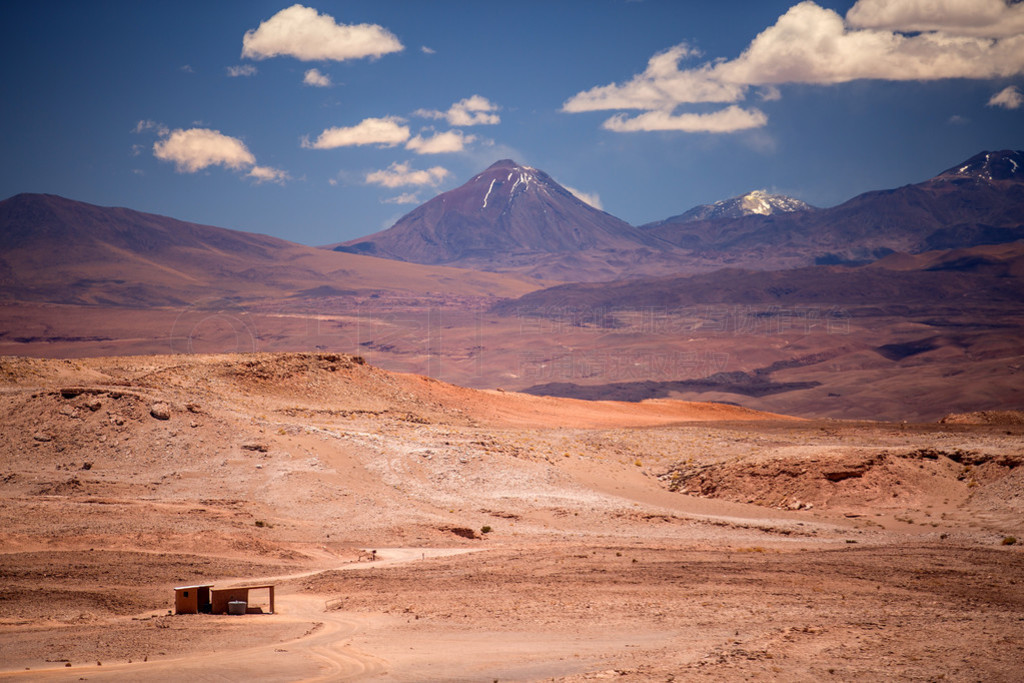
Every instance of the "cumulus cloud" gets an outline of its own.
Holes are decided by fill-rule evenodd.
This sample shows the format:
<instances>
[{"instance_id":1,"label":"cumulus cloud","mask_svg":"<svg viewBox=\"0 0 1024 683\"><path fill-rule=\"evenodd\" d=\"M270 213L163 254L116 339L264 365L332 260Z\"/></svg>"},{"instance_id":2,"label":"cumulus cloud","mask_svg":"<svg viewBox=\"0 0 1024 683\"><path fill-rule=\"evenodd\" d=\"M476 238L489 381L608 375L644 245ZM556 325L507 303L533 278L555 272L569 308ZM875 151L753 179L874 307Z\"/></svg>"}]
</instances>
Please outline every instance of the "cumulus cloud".
<instances>
[{"instance_id":1,"label":"cumulus cloud","mask_svg":"<svg viewBox=\"0 0 1024 683\"><path fill-rule=\"evenodd\" d=\"M245 65L231 66L227 67L227 73L229 77L247 77L255 75L258 71L254 65L250 65Z\"/></svg>"},{"instance_id":2,"label":"cumulus cloud","mask_svg":"<svg viewBox=\"0 0 1024 683\"><path fill-rule=\"evenodd\" d=\"M246 175L254 180L258 183L271 182L282 184L290 178L289 174L285 171L278 169L256 165Z\"/></svg>"},{"instance_id":3,"label":"cumulus cloud","mask_svg":"<svg viewBox=\"0 0 1024 683\"><path fill-rule=\"evenodd\" d=\"M1015 74L1024 70L1024 35L999 40L966 36L950 32L933 32L910 34L878 29L856 29L847 26L839 14L808 1L800 3L789 10L771 27L760 33L736 60L716 64L712 69L724 81L746 86L791 83L833 84L862 79L895 80L933 80L955 78L985 79Z\"/></svg>"},{"instance_id":4,"label":"cumulus cloud","mask_svg":"<svg viewBox=\"0 0 1024 683\"><path fill-rule=\"evenodd\" d=\"M403 193L403 194L393 197L381 200L382 203L389 204L403 205L414 204L420 204L420 199L416 193Z\"/></svg>"},{"instance_id":5,"label":"cumulus cloud","mask_svg":"<svg viewBox=\"0 0 1024 683\"><path fill-rule=\"evenodd\" d=\"M1024 5L1017 3L1008 3L1004 0L860 0L847 12L846 19L850 26L858 28L883 29L904 32L931 32L936 31L950 34L997 38L1013 36L1024 33Z\"/></svg>"},{"instance_id":6,"label":"cumulus cloud","mask_svg":"<svg viewBox=\"0 0 1024 683\"><path fill-rule=\"evenodd\" d=\"M424 170L415 170L407 163L394 162L387 169L371 172L366 175L366 183L375 184L390 188L394 188L406 186L436 186L451 174L446 168L437 166Z\"/></svg>"},{"instance_id":7,"label":"cumulus cloud","mask_svg":"<svg viewBox=\"0 0 1024 683\"><path fill-rule=\"evenodd\" d=\"M476 141L476 136L466 135L458 130L451 130L446 132L438 133L428 138L423 138L421 134L409 140L406 144L406 149L414 151L418 154L432 154L460 152L464 150L466 145Z\"/></svg>"},{"instance_id":8,"label":"cumulus cloud","mask_svg":"<svg viewBox=\"0 0 1024 683\"><path fill-rule=\"evenodd\" d=\"M325 129L312 143L307 139L302 140L302 146L306 148L323 149L330 149L347 146L378 145L385 147L391 147L405 142L410 138L411 132L402 119L395 117L384 117L382 118L368 118L351 127L336 127Z\"/></svg>"},{"instance_id":9,"label":"cumulus cloud","mask_svg":"<svg viewBox=\"0 0 1024 683\"><path fill-rule=\"evenodd\" d=\"M734 102L742 98L745 89L742 85L725 82L715 74L713 65L705 64L694 69L680 70L679 63L682 59L696 56L700 54L684 43L652 56L645 71L624 83L600 86L573 96L563 106L563 112L580 112L616 109L636 109L649 110L672 107L684 103L723 102Z\"/></svg>"},{"instance_id":10,"label":"cumulus cloud","mask_svg":"<svg viewBox=\"0 0 1024 683\"><path fill-rule=\"evenodd\" d=\"M305 71L303 82L306 85L317 87L328 87L332 85L331 79L328 75L321 73L316 67Z\"/></svg>"},{"instance_id":11,"label":"cumulus cloud","mask_svg":"<svg viewBox=\"0 0 1024 683\"><path fill-rule=\"evenodd\" d=\"M425 45L424 45L420 48L422 53L430 55L436 54L436 50Z\"/></svg>"},{"instance_id":12,"label":"cumulus cloud","mask_svg":"<svg viewBox=\"0 0 1024 683\"><path fill-rule=\"evenodd\" d=\"M168 136L154 143L154 155L159 159L175 163L178 171L194 173L210 166L221 165L238 171L255 165L255 158L241 140L223 134L218 131L204 128L194 128L186 130L177 129L170 132Z\"/></svg>"},{"instance_id":13,"label":"cumulus cloud","mask_svg":"<svg viewBox=\"0 0 1024 683\"><path fill-rule=\"evenodd\" d=\"M491 125L500 123L500 118L495 112L499 111L500 107L481 95L474 95L454 103L447 111L429 110L421 109L416 111L415 115L428 118L443 119L453 126Z\"/></svg>"},{"instance_id":14,"label":"cumulus cloud","mask_svg":"<svg viewBox=\"0 0 1024 683\"><path fill-rule=\"evenodd\" d=\"M315 9L296 4L279 12L253 29L244 33L242 56L255 59L283 56L289 56L305 61L330 60L340 61L367 57L376 58L389 53L401 51L404 47L397 37L385 28L374 24L345 25L337 23L332 16L318 13Z\"/></svg>"},{"instance_id":15,"label":"cumulus cloud","mask_svg":"<svg viewBox=\"0 0 1024 683\"><path fill-rule=\"evenodd\" d=\"M255 157L241 140L224 134L219 131L203 128L164 130L160 133L161 139L154 143L153 150L155 158L174 163L179 173L194 173L212 166L221 166L238 171L248 170L247 176L258 182L282 182L290 177L285 171L257 165ZM152 122L140 122L141 126Z\"/></svg>"},{"instance_id":16,"label":"cumulus cloud","mask_svg":"<svg viewBox=\"0 0 1024 683\"><path fill-rule=\"evenodd\" d=\"M1019 109L1024 103L1024 94L1015 86L1010 86L1005 88L991 97L987 104L989 106L996 107L996 106L1008 109Z\"/></svg>"},{"instance_id":17,"label":"cumulus cloud","mask_svg":"<svg viewBox=\"0 0 1024 683\"><path fill-rule=\"evenodd\" d=\"M596 193L588 193L566 185L562 186L571 193L578 199L598 210L604 210L599 195Z\"/></svg>"},{"instance_id":18,"label":"cumulus cloud","mask_svg":"<svg viewBox=\"0 0 1024 683\"><path fill-rule=\"evenodd\" d=\"M634 109L650 112L630 118L618 114L605 122L604 127L611 130L679 130L709 132L727 132L765 125L768 119L760 110L729 107L715 114L676 114L677 107L697 103L739 104L753 91L765 102L781 98L778 86L793 83L828 85L866 79L901 81L922 81L957 78L987 79L1024 74L1024 23L1024 5L1003 0L859 0L845 17L807 0L792 7L774 23L757 35L738 57L681 67L681 63L701 55L684 43L652 56L645 70L624 82L599 86L576 94L563 104L564 112L575 112Z\"/></svg>"},{"instance_id":19,"label":"cumulus cloud","mask_svg":"<svg viewBox=\"0 0 1024 683\"><path fill-rule=\"evenodd\" d=\"M694 133L726 133L762 127L767 123L767 116L758 109L744 109L734 104L724 109L708 113L688 113L674 114L668 111L656 110L630 117L623 114L616 115L605 121L602 127L617 132L662 131L678 131Z\"/></svg>"}]
</instances>

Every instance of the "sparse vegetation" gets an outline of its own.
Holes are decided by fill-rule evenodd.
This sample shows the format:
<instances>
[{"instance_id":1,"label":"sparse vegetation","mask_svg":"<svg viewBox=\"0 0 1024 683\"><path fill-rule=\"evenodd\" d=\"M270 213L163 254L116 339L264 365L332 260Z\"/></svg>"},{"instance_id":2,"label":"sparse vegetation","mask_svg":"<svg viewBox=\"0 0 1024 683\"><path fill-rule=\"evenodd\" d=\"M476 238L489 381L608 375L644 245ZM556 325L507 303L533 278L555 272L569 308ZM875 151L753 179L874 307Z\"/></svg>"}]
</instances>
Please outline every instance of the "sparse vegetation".
<instances>
[{"instance_id":1,"label":"sparse vegetation","mask_svg":"<svg viewBox=\"0 0 1024 683\"><path fill-rule=\"evenodd\" d=\"M1000 543L1003 545L1014 545L1018 542L1016 537L1012 536L1005 536Z\"/></svg>"}]
</instances>

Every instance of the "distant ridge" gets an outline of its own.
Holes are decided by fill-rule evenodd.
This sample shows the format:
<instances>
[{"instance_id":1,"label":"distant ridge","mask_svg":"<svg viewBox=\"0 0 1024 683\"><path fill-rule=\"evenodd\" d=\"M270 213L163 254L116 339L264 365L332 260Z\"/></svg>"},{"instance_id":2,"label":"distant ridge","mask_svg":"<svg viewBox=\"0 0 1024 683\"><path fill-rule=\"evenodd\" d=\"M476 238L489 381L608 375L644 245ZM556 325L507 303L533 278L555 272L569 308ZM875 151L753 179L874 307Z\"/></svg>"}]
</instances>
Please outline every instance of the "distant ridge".
<instances>
[{"instance_id":1,"label":"distant ridge","mask_svg":"<svg viewBox=\"0 0 1024 683\"><path fill-rule=\"evenodd\" d=\"M926 181L893 189L863 193L833 208L761 215L717 215L700 207L673 218L640 226L648 233L709 260L716 260L724 265L763 269L819 264L866 263L896 251L911 253L1013 242L1024 238L1024 151L1006 150L980 153Z\"/></svg>"},{"instance_id":2,"label":"distant ridge","mask_svg":"<svg viewBox=\"0 0 1024 683\"><path fill-rule=\"evenodd\" d=\"M520 294L536 287L516 277L481 274L464 275L450 269L361 258L310 247L269 236L190 223L163 216L114 207L103 207L46 194L20 194L0 202L0 299L69 304L143 307L158 306L183 306L202 299L230 297L256 299L261 297L302 296L356 291L473 292L501 295L518 289Z\"/></svg>"}]
</instances>

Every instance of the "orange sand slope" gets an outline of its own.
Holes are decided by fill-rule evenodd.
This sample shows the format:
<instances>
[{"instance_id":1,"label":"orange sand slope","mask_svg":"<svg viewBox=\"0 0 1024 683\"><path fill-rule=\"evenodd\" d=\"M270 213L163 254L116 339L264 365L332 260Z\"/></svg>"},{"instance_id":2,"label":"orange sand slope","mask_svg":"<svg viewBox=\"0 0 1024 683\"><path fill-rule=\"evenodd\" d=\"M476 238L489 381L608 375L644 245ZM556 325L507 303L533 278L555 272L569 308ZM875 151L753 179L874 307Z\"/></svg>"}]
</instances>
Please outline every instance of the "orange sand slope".
<instances>
[{"instance_id":1,"label":"orange sand slope","mask_svg":"<svg viewBox=\"0 0 1024 683\"><path fill-rule=\"evenodd\" d=\"M515 427L609 428L654 426L685 422L790 420L794 418L726 404L655 399L640 402L594 401L537 396L498 390L483 391L460 387L423 376L386 371L366 364L359 356L328 353L255 353L223 355L175 355L64 360L0 357L0 386L112 387L121 386L163 394L169 392L185 397L215 394L225 399L241 395L252 401L289 398L304 409L360 412L403 412L428 421L445 421Z\"/></svg>"}]
</instances>

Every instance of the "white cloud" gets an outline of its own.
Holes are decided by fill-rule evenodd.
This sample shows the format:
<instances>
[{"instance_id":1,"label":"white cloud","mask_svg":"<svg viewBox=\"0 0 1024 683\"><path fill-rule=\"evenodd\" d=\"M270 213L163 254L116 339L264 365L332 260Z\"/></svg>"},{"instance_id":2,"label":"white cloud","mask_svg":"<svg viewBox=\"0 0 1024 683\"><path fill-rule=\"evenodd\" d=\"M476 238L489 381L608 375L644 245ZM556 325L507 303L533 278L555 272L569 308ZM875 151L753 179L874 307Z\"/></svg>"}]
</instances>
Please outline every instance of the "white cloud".
<instances>
[{"instance_id":1,"label":"white cloud","mask_svg":"<svg viewBox=\"0 0 1024 683\"><path fill-rule=\"evenodd\" d=\"M414 204L420 204L420 199L416 193L403 193L403 194L393 197L381 200L382 203L389 204L403 205Z\"/></svg>"},{"instance_id":2,"label":"white cloud","mask_svg":"<svg viewBox=\"0 0 1024 683\"><path fill-rule=\"evenodd\" d=\"M587 204L599 210L604 210L599 195L596 193L588 193L566 185L562 186L577 198Z\"/></svg>"},{"instance_id":3,"label":"white cloud","mask_svg":"<svg viewBox=\"0 0 1024 683\"><path fill-rule=\"evenodd\" d=\"M919 33L910 35L886 30L848 28L839 14L808 1L792 7L775 24L758 35L738 59L713 65L715 75L727 82L746 86L791 83L833 84L862 79L873 79L898 81L961 78L985 79L1015 74L1024 70L1024 35L998 40L964 36L946 32Z\"/></svg>"},{"instance_id":4,"label":"white cloud","mask_svg":"<svg viewBox=\"0 0 1024 683\"><path fill-rule=\"evenodd\" d=\"M328 87L332 85L331 79L328 75L324 74L315 68L313 68L306 71L304 75L303 82L306 85L317 87Z\"/></svg>"},{"instance_id":5,"label":"white cloud","mask_svg":"<svg viewBox=\"0 0 1024 683\"><path fill-rule=\"evenodd\" d=\"M1003 0L860 0L847 12L846 19L850 27L859 28L882 29L905 32L928 32L937 31L949 34L996 38L1013 36L1024 32L1024 5L1017 3L1010 4Z\"/></svg>"},{"instance_id":6,"label":"white cloud","mask_svg":"<svg viewBox=\"0 0 1024 683\"><path fill-rule=\"evenodd\" d=\"M745 89L742 85L724 82L714 74L712 65L706 64L695 69L680 71L678 65L680 60L700 54L685 44L681 44L655 55L651 58L645 71L621 85L612 84L593 88L573 96L563 106L563 112L580 112L616 109L633 109L650 110L671 107L684 103L723 102L734 102L742 98Z\"/></svg>"},{"instance_id":7,"label":"white cloud","mask_svg":"<svg viewBox=\"0 0 1024 683\"><path fill-rule=\"evenodd\" d=\"M734 104L724 109L708 113L688 113L674 114L669 111L651 111L631 117L621 114L611 117L602 124L603 128L617 132L662 131L678 131L694 133L728 133L761 127L767 124L767 116L758 109L744 109Z\"/></svg>"},{"instance_id":8,"label":"white cloud","mask_svg":"<svg viewBox=\"0 0 1024 683\"><path fill-rule=\"evenodd\" d=\"M255 165L255 158L242 141L213 130L201 128L194 128L186 130L177 129L170 132L168 136L154 143L154 154L158 159L175 162L178 172L196 172L210 166L221 165L238 171Z\"/></svg>"},{"instance_id":9,"label":"white cloud","mask_svg":"<svg viewBox=\"0 0 1024 683\"><path fill-rule=\"evenodd\" d=\"M430 55L436 54L436 50L425 45L420 48L422 53Z\"/></svg>"},{"instance_id":10,"label":"white cloud","mask_svg":"<svg viewBox=\"0 0 1024 683\"><path fill-rule=\"evenodd\" d=\"M411 134L409 128L403 124L403 120L396 117L386 117L382 118L368 118L353 127L337 127L325 129L313 143L306 139L301 142L304 148L331 149L344 146L379 145L386 147L394 146L405 142L409 139Z\"/></svg>"},{"instance_id":11,"label":"white cloud","mask_svg":"<svg viewBox=\"0 0 1024 683\"><path fill-rule=\"evenodd\" d=\"M414 151L418 154L432 154L460 152L464 150L466 145L475 141L477 137L470 135L464 135L460 130L451 130L446 132L438 133L426 139L419 135L409 140L406 145L406 149Z\"/></svg>"},{"instance_id":12,"label":"white cloud","mask_svg":"<svg viewBox=\"0 0 1024 683\"><path fill-rule=\"evenodd\" d=\"M254 65L247 64L245 65L231 66L227 67L227 73L229 77L247 77L255 75L258 71Z\"/></svg>"},{"instance_id":13,"label":"white cloud","mask_svg":"<svg viewBox=\"0 0 1024 683\"><path fill-rule=\"evenodd\" d=\"M314 9L297 4L279 12L259 25L257 29L247 31L244 35L242 57L260 59L279 56L290 56L304 61L327 60L339 61L367 57L375 58L389 53L401 51L404 47L395 35L379 25L371 24L348 25L338 24L332 16L319 13Z\"/></svg>"},{"instance_id":14,"label":"white cloud","mask_svg":"<svg viewBox=\"0 0 1024 683\"><path fill-rule=\"evenodd\" d=\"M281 183L290 178L286 171L257 165L255 157L241 140L223 134L219 131L203 128L193 128L188 130L178 129L160 132L161 138L154 144L153 149L155 158L175 163L178 173L194 173L212 166L221 166L238 171L248 170L246 175L259 183L268 181ZM140 126L153 122L140 122Z\"/></svg>"},{"instance_id":15,"label":"white cloud","mask_svg":"<svg viewBox=\"0 0 1024 683\"><path fill-rule=\"evenodd\" d=\"M415 115L428 118L444 119L452 126L491 125L500 123L500 118L495 112L499 111L500 107L481 95L473 95L455 103L446 111L429 110L421 109L416 111Z\"/></svg>"},{"instance_id":16,"label":"white cloud","mask_svg":"<svg viewBox=\"0 0 1024 683\"><path fill-rule=\"evenodd\" d=\"M375 184L390 188L395 188L405 186L436 186L451 174L447 169L437 166L424 170L415 170L407 163L394 162L387 169L368 173L365 181L370 184Z\"/></svg>"},{"instance_id":17,"label":"white cloud","mask_svg":"<svg viewBox=\"0 0 1024 683\"><path fill-rule=\"evenodd\" d=\"M246 176L254 179L257 183L268 182L273 182L281 184L290 178L289 174L283 170L267 167L257 165L252 168Z\"/></svg>"},{"instance_id":18,"label":"white cloud","mask_svg":"<svg viewBox=\"0 0 1024 683\"><path fill-rule=\"evenodd\" d=\"M777 86L790 83L827 85L863 79L902 81L922 81L957 78L987 79L1024 74L1024 23L1024 4L1008 4L1003 0L861 0L849 11L847 21L839 14L807 0L792 7L771 26L760 32L736 59L707 61L689 68L680 68L680 61L698 56L697 52L684 43L653 56L643 72L624 82L600 86L578 93L564 103L562 111L575 112L634 109L650 112L630 119L618 114L604 123L611 130L673 130L723 132L765 125L767 119L761 111L729 107L714 114L676 114L676 107L696 103L739 103L753 90L766 102L782 96Z\"/></svg>"},{"instance_id":19,"label":"white cloud","mask_svg":"<svg viewBox=\"0 0 1024 683\"><path fill-rule=\"evenodd\" d=\"M140 120L132 131L135 133L141 133L148 130L155 130L159 136L163 137L169 134L170 131L168 127L161 123L150 120Z\"/></svg>"},{"instance_id":20,"label":"white cloud","mask_svg":"<svg viewBox=\"0 0 1024 683\"><path fill-rule=\"evenodd\" d=\"M1024 106L1024 94L1015 86L1010 86L1005 88L991 97L987 104L989 106L996 106L1008 109L1018 109Z\"/></svg>"}]
</instances>

